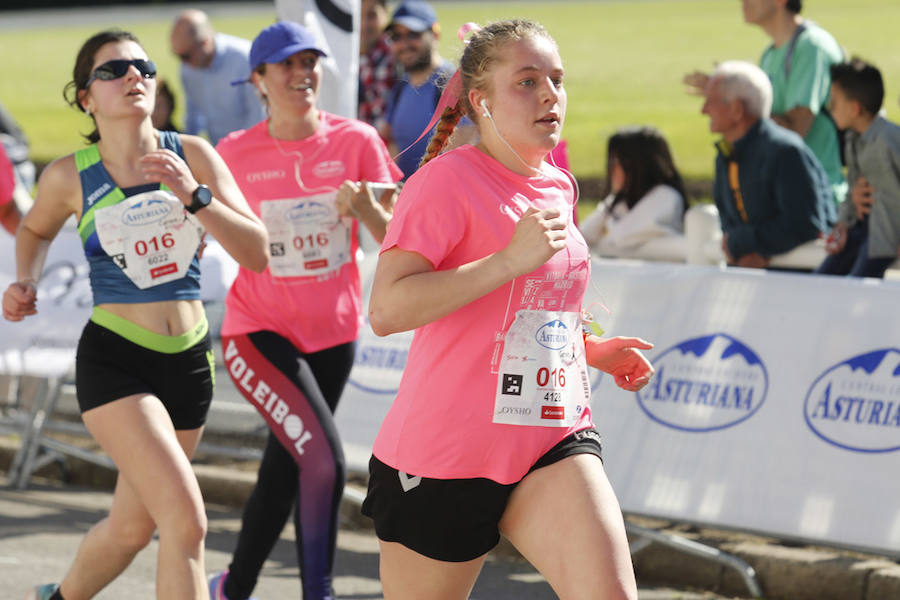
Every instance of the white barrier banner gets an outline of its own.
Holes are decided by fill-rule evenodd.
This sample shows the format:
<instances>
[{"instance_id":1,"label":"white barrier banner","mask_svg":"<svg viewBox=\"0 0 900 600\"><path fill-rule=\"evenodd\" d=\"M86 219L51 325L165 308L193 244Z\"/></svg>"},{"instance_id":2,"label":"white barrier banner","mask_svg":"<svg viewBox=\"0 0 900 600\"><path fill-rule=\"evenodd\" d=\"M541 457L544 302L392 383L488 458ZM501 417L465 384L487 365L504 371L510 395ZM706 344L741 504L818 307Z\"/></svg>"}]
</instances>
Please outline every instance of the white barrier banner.
<instances>
[{"instance_id":1,"label":"white barrier banner","mask_svg":"<svg viewBox=\"0 0 900 600\"><path fill-rule=\"evenodd\" d=\"M77 232L71 228L64 228L50 248L38 289L37 313L19 322L10 322L0 317L0 374L26 374L40 376L59 376L68 371L74 361L75 349L83 327L91 314L92 300L88 277L88 268ZM16 280L15 253L15 241L12 236L0 234L0 293Z\"/></svg>"},{"instance_id":2,"label":"white barrier banner","mask_svg":"<svg viewBox=\"0 0 900 600\"><path fill-rule=\"evenodd\" d=\"M37 376L61 376L71 368L81 331L90 316L93 304L89 281L89 270L78 234L74 227L66 226L51 244L38 289L37 313L19 322L10 322L0 317L0 374L25 374ZM215 240L208 238L201 260L201 288L203 301L223 301L226 293L237 273L237 264ZM16 278L15 255L15 242L12 236L0 234L0 293Z\"/></svg>"},{"instance_id":3,"label":"white barrier banner","mask_svg":"<svg viewBox=\"0 0 900 600\"><path fill-rule=\"evenodd\" d=\"M648 354L657 372L650 384L637 394L622 392L609 377L599 377L592 399L596 422L603 433L607 471L625 511L900 555L900 318L900 286L892 283L799 274L782 274L751 270L595 261L590 302L602 300L610 310L606 331L611 335L638 335L656 344Z\"/></svg>"},{"instance_id":4,"label":"white barrier banner","mask_svg":"<svg viewBox=\"0 0 900 600\"><path fill-rule=\"evenodd\" d=\"M735 269L595 260L586 304L609 335L641 336L657 345L648 353L658 373L639 394L623 392L599 372L594 373L592 407L603 438L606 469L625 512L732 528L900 556L900 386L900 284L885 282ZM51 247L39 291L38 315L16 324L0 320L0 372L57 375L70 368L77 339L91 309L86 267L77 233L65 229ZM412 333L379 338L366 327L359 338L356 362L337 413L342 435L367 451L396 392L406 361ZM236 269L216 244L204 254L204 298L219 301ZM13 239L4 235L0 239L0 285L4 289L14 277ZM373 254L360 264L363 285L368 295L375 264ZM207 273L217 280L207 284Z\"/></svg>"},{"instance_id":5,"label":"white barrier banner","mask_svg":"<svg viewBox=\"0 0 900 600\"><path fill-rule=\"evenodd\" d=\"M357 344L354 365L340 400L335 417L344 444L345 456L351 468L366 469L367 464L378 429L396 394L407 360L409 347L413 337L413 332L406 332L385 337L376 336L369 325L366 317L366 325L361 329ZM371 252L358 262L363 292L363 306L366 313L377 260L377 252Z\"/></svg>"},{"instance_id":6,"label":"white barrier banner","mask_svg":"<svg viewBox=\"0 0 900 600\"><path fill-rule=\"evenodd\" d=\"M329 112L346 117L356 118L358 102L358 79L360 0L275 0L275 8L279 19L300 23L314 35L318 44L328 55L319 62L323 65L323 77L318 93L318 106Z\"/></svg>"},{"instance_id":7,"label":"white barrier banner","mask_svg":"<svg viewBox=\"0 0 900 600\"><path fill-rule=\"evenodd\" d=\"M592 407L603 438L606 469L625 512L770 534L782 537L900 555L900 399L900 318L900 286L893 283L736 269L594 260L591 286L585 303L609 335L641 336L656 345L648 354L658 373L638 395L620 390L609 378L594 370ZM399 384L412 334L377 338L367 327L359 339L356 362L337 414L343 437L370 444ZM371 287L372 263L362 264L363 289Z\"/></svg>"}]
</instances>

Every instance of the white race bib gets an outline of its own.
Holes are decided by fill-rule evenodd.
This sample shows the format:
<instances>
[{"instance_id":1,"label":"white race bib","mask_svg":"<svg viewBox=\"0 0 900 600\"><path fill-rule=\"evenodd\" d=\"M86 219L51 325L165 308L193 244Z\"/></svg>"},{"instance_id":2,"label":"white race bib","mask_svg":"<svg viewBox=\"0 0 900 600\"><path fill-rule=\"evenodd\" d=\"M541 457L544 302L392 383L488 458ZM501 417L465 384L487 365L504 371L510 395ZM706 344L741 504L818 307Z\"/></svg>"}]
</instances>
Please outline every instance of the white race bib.
<instances>
[{"instance_id":1,"label":"white race bib","mask_svg":"<svg viewBox=\"0 0 900 600\"><path fill-rule=\"evenodd\" d=\"M263 201L260 208L261 218L269 234L270 248L270 271L274 277L291 277L320 276L336 270L351 260L351 242L352 220L339 217L336 205L336 191L309 197Z\"/></svg>"},{"instance_id":2,"label":"white race bib","mask_svg":"<svg viewBox=\"0 0 900 600\"><path fill-rule=\"evenodd\" d=\"M520 310L506 333L497 381L493 422L514 425L556 427L570 427L578 421L589 401L590 393L580 315L574 312L531 310Z\"/></svg>"},{"instance_id":3,"label":"white race bib","mask_svg":"<svg viewBox=\"0 0 900 600\"><path fill-rule=\"evenodd\" d=\"M145 289L184 277L199 246L204 230L197 219L185 210L183 205L170 191L154 190L129 197L114 205L97 210L95 214L95 228L102 248L131 281L140 289Z\"/></svg>"}]
</instances>

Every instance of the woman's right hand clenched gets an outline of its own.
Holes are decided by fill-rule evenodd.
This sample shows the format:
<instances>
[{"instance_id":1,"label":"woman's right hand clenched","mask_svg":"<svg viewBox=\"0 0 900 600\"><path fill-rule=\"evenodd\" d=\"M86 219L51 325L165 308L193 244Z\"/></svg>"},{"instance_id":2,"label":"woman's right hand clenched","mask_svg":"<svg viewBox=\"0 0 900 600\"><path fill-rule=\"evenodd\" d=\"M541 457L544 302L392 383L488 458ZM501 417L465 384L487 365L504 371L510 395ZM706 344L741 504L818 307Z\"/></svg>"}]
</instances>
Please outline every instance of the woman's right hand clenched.
<instances>
[{"instance_id":1,"label":"woman's right hand clenched","mask_svg":"<svg viewBox=\"0 0 900 600\"><path fill-rule=\"evenodd\" d=\"M22 281L13 283L3 292L2 305L3 317L10 321L21 321L27 316L36 314L36 310L37 290L35 284L31 281Z\"/></svg>"},{"instance_id":2,"label":"woman's right hand clenched","mask_svg":"<svg viewBox=\"0 0 900 600\"><path fill-rule=\"evenodd\" d=\"M505 259L513 272L514 277L529 273L544 264L557 252L566 246L566 222L558 209L538 209L530 206L519 219L512 238L506 247L499 252Z\"/></svg>"}]
</instances>

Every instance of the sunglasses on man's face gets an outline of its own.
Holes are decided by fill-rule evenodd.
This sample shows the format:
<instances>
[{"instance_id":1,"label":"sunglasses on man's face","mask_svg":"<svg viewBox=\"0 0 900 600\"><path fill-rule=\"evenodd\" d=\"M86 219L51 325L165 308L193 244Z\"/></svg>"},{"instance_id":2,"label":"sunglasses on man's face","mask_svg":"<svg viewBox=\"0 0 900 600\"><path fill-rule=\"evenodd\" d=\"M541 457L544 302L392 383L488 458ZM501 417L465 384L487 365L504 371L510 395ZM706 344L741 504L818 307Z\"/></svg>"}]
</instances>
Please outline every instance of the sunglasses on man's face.
<instances>
[{"instance_id":1,"label":"sunglasses on man's face","mask_svg":"<svg viewBox=\"0 0 900 600\"><path fill-rule=\"evenodd\" d=\"M143 78L150 79L156 77L156 66L154 62L149 60L136 59L132 60L119 59L106 62L97 67L91 74L84 87L87 89L94 80L98 80L108 81L117 79L125 76L131 66L135 66Z\"/></svg>"}]
</instances>

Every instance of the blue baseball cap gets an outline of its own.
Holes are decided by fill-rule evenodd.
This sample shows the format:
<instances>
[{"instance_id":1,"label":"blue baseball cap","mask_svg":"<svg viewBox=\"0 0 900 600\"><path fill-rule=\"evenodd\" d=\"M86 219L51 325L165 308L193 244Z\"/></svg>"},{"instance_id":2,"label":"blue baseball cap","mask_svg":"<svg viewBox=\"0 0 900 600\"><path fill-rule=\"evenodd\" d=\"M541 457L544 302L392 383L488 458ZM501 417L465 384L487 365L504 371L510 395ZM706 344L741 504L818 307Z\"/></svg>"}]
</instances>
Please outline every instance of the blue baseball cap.
<instances>
[{"instance_id":1,"label":"blue baseball cap","mask_svg":"<svg viewBox=\"0 0 900 600\"><path fill-rule=\"evenodd\" d=\"M391 28L395 25L400 25L405 27L414 32L423 32L431 29L437 20L436 14L432 7L426 2L419 0L408 0L403 2L398 6L393 15L387 29Z\"/></svg>"},{"instance_id":2,"label":"blue baseball cap","mask_svg":"<svg viewBox=\"0 0 900 600\"><path fill-rule=\"evenodd\" d=\"M328 54L320 48L314 37L309 31L299 24L291 21L280 21L263 29L257 36L252 43L249 55L249 61L251 73L264 63L278 63L292 55L304 51L312 51L323 57ZM233 86L248 82L249 78L231 82Z\"/></svg>"}]
</instances>

